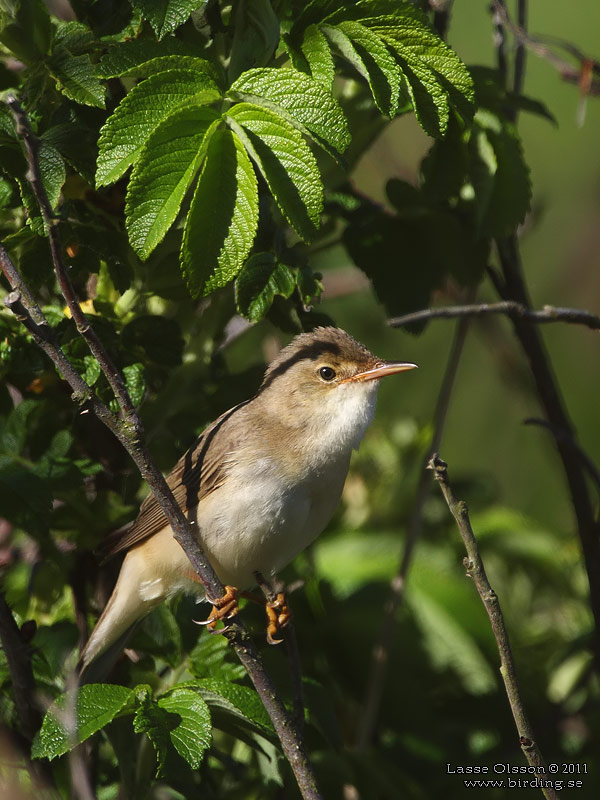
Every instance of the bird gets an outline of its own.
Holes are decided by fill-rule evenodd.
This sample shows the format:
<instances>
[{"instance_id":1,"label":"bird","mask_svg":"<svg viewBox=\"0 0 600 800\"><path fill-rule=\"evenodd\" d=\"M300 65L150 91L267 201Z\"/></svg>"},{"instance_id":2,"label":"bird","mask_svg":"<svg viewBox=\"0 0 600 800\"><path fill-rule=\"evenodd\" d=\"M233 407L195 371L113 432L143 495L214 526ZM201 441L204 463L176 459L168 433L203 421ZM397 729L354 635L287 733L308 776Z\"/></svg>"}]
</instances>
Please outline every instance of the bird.
<instances>
[{"instance_id":1,"label":"bird","mask_svg":"<svg viewBox=\"0 0 600 800\"><path fill-rule=\"evenodd\" d=\"M374 415L378 387L383 377L416 368L415 363L382 361L344 330L332 327L322 327L297 335L269 364L257 393L221 415L203 431L166 478L179 506L197 525L199 543L228 593L219 607L234 608L237 591L253 587L261 576L274 576L317 538L330 520L340 500L353 449L357 449ZM126 552L114 589L78 661L82 682L88 682L111 666L135 626L147 613L181 590L203 596L204 590L186 554L177 541L155 497L149 493L130 527L109 535L104 544L104 558ZM208 620L214 626L218 613Z\"/></svg>"}]
</instances>

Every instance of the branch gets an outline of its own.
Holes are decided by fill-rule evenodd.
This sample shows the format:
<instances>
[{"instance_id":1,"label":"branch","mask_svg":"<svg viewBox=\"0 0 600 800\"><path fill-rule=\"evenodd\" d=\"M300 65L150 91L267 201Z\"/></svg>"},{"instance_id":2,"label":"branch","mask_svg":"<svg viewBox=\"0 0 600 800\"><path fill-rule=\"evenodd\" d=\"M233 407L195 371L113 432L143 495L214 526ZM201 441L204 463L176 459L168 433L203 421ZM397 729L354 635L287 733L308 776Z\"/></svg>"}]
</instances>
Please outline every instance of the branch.
<instances>
[{"instance_id":1,"label":"branch","mask_svg":"<svg viewBox=\"0 0 600 800\"><path fill-rule=\"evenodd\" d=\"M370 674L366 690L360 727L357 739L357 748L359 752L364 751L370 744L374 733L384 690L389 659L389 653L393 642L396 614L403 600L407 577L416 544L421 535L424 506L431 492L431 483L427 469L431 456L440 446L453 388L469 324L468 320L462 319L458 325L452 345L433 417L433 434L421 469L402 557L396 574L392 580L389 595L385 605L380 633L373 649Z\"/></svg>"},{"instance_id":2,"label":"branch","mask_svg":"<svg viewBox=\"0 0 600 800\"><path fill-rule=\"evenodd\" d=\"M402 327L421 322L426 322L436 319L449 319L463 317L478 317L496 314L504 314L512 318L539 324L558 322L583 325L593 330L600 330L600 316L585 310L544 305L541 310L533 310L529 306L515 300L505 300L500 302L463 305L459 305L421 310L390 319L389 324L393 327Z\"/></svg>"},{"instance_id":3,"label":"branch","mask_svg":"<svg viewBox=\"0 0 600 800\"><path fill-rule=\"evenodd\" d=\"M453 493L447 472L447 464L435 453L429 462L429 468L433 470L447 504L457 524L468 555L463 562L468 576L472 578L489 618L500 656L500 671L519 737L521 748L529 764L536 770L535 775L543 784L547 782L543 758L537 743L522 700L516 674L516 669L510 643L498 597L489 583L470 522L466 503L457 500ZM558 794L553 787L542 788L543 795L549 800L558 800Z\"/></svg>"},{"instance_id":4,"label":"branch","mask_svg":"<svg viewBox=\"0 0 600 800\"><path fill-rule=\"evenodd\" d=\"M4 249L0 244L0 266L13 290L5 299L5 303L19 318L73 389L75 403L89 405L101 421L113 432L132 458L150 487L173 530L174 537L182 547L203 584L209 599L220 598L224 593L224 589L200 546L195 525L187 519L153 460L144 442L142 424L127 391L122 375L113 363L82 313L65 271L58 237L57 224L41 185L36 143L24 112L13 98L11 108L17 121L17 133L24 138L29 167L28 176L39 201L47 227L54 268L80 333L86 339L116 395L123 419L117 418L97 397L68 360L55 339L51 327ZM300 731L290 718L271 678L265 670L257 649L242 623L236 618L226 635L250 677L272 721L281 742L284 753L294 772L302 797L306 800L317 800L321 798Z\"/></svg>"},{"instance_id":5,"label":"branch","mask_svg":"<svg viewBox=\"0 0 600 800\"><path fill-rule=\"evenodd\" d=\"M555 442L563 467L575 516L590 588L590 603L595 625L594 647L596 670L600 669L600 526L596 520L587 481L588 468L581 457L581 450L577 442L577 436L566 409L547 354L537 328L518 316L512 316L515 333L527 358L538 396L550 428L555 434ZM513 236L496 243L504 281L497 281L496 287L504 300L516 303L530 309L531 305L522 267L517 238Z\"/></svg>"},{"instance_id":6,"label":"branch","mask_svg":"<svg viewBox=\"0 0 600 800\"><path fill-rule=\"evenodd\" d=\"M499 0L493 0L491 7L496 30L499 67L502 73L502 64L505 63L504 48L499 46L499 30L506 26L521 47L527 49L536 55L552 64L566 82L578 84L583 94L600 95L600 80L592 77L600 75L600 62L587 56L571 43L552 37L531 36L525 29L525 16L520 7L518 12L519 24L512 23L504 3ZM579 63L575 66L555 53L547 44L553 44L567 52ZM520 68L522 76L524 61L524 57ZM515 66L519 65L517 59Z\"/></svg>"}]
</instances>

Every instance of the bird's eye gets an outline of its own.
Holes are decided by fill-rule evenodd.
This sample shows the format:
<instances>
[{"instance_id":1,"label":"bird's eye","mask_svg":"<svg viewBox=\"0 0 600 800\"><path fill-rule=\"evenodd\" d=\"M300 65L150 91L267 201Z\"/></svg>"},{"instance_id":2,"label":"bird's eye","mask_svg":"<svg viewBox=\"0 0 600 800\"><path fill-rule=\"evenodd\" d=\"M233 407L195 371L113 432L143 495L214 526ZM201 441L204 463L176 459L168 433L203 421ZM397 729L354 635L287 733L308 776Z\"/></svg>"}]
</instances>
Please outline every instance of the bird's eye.
<instances>
[{"instance_id":1,"label":"bird's eye","mask_svg":"<svg viewBox=\"0 0 600 800\"><path fill-rule=\"evenodd\" d=\"M322 379L326 381L330 381L334 379L336 375L335 371L330 367L324 366L319 369L319 374Z\"/></svg>"}]
</instances>

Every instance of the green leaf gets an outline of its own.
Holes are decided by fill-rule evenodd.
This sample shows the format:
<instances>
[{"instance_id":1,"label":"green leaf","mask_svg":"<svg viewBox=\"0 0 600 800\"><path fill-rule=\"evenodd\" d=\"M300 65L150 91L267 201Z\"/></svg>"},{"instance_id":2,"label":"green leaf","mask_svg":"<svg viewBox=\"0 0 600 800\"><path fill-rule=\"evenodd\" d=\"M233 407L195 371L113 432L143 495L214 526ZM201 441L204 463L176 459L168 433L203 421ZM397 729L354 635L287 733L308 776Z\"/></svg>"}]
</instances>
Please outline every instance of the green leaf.
<instances>
[{"instance_id":1,"label":"green leaf","mask_svg":"<svg viewBox=\"0 0 600 800\"><path fill-rule=\"evenodd\" d=\"M47 482L35 474L28 464L24 463L23 458L16 458L9 455L0 455L0 506L3 516L12 522L16 526L25 530L35 536L41 536L47 534L50 521L50 515L53 498Z\"/></svg>"},{"instance_id":2,"label":"green leaf","mask_svg":"<svg viewBox=\"0 0 600 800\"><path fill-rule=\"evenodd\" d=\"M133 66L128 69L119 70L118 77L136 77L142 79L158 73L174 70L183 70L205 75L208 80L218 84L222 83L222 77L212 63L202 58L186 55L162 55Z\"/></svg>"},{"instance_id":3,"label":"green leaf","mask_svg":"<svg viewBox=\"0 0 600 800\"><path fill-rule=\"evenodd\" d=\"M409 3L400 6L401 16L384 16L362 19L363 23L389 46L398 59L406 78L418 119L426 132L435 137L441 137L447 128L450 101L465 120L471 119L474 112L474 93L473 82L467 68L454 52L430 29L427 20L421 12Z\"/></svg>"},{"instance_id":4,"label":"green leaf","mask_svg":"<svg viewBox=\"0 0 600 800\"><path fill-rule=\"evenodd\" d=\"M230 88L230 93L233 97L250 101L270 108L285 117L304 132L308 132L318 139L320 144L328 149L327 144L340 154L350 144L351 138L346 119L339 104L321 83L294 69L263 68L249 70L240 76Z\"/></svg>"},{"instance_id":5,"label":"green leaf","mask_svg":"<svg viewBox=\"0 0 600 800\"><path fill-rule=\"evenodd\" d=\"M514 127L490 112L480 110L477 114L469 142L469 151L471 158L470 174L477 206L477 220L481 236L501 237L509 235L524 219L530 207L531 193L529 173L518 134Z\"/></svg>"},{"instance_id":6,"label":"green leaf","mask_svg":"<svg viewBox=\"0 0 600 800\"><path fill-rule=\"evenodd\" d=\"M438 668L451 667L460 678L466 690L475 695L480 695L493 691L496 687L496 680L493 672L474 638L462 625L458 615L453 614L452 610L429 593L424 591L413 581L409 602L412 611L422 631L428 651L433 662Z\"/></svg>"},{"instance_id":7,"label":"green leaf","mask_svg":"<svg viewBox=\"0 0 600 800\"><path fill-rule=\"evenodd\" d=\"M85 355L83 359L85 366L85 370L82 374L82 377L89 386L93 386L100 376L102 371L100 365L96 359L96 358L90 355Z\"/></svg>"},{"instance_id":8,"label":"green leaf","mask_svg":"<svg viewBox=\"0 0 600 800\"><path fill-rule=\"evenodd\" d=\"M161 708L151 696L148 689L144 693L138 692L140 704L134 716L133 723L133 728L136 733L145 733L150 740L156 752L157 762L156 776L160 778L164 775L170 744L170 731L178 724L175 716L171 717L166 709Z\"/></svg>"},{"instance_id":9,"label":"green leaf","mask_svg":"<svg viewBox=\"0 0 600 800\"><path fill-rule=\"evenodd\" d=\"M135 40L120 42L112 46L105 55L103 55L98 66L98 75L107 78L129 75L143 75L147 64L151 62L159 62L172 56L190 56L194 54L184 43L172 37L160 43L152 39ZM164 71L151 69L148 74L152 74L156 71ZM194 57L194 62L202 60ZM177 65L172 65L174 69Z\"/></svg>"},{"instance_id":10,"label":"green leaf","mask_svg":"<svg viewBox=\"0 0 600 800\"><path fill-rule=\"evenodd\" d=\"M21 454L25 447L27 440L28 427L30 418L40 406L39 402L35 400L30 399L21 401L10 413L5 420L0 419L0 451L10 454L16 455Z\"/></svg>"},{"instance_id":11,"label":"green leaf","mask_svg":"<svg viewBox=\"0 0 600 800\"><path fill-rule=\"evenodd\" d=\"M187 20L192 11L196 10L202 4L201 0L130 0L132 7L140 12L144 18L149 22L159 40L174 31Z\"/></svg>"},{"instance_id":12,"label":"green leaf","mask_svg":"<svg viewBox=\"0 0 600 800\"><path fill-rule=\"evenodd\" d=\"M233 25L233 40L231 48L228 69L229 79L233 80L246 70L253 67L266 65L271 59L279 43L280 31L280 23L270 0L246 0L237 4Z\"/></svg>"},{"instance_id":13,"label":"green leaf","mask_svg":"<svg viewBox=\"0 0 600 800\"><path fill-rule=\"evenodd\" d=\"M213 102L220 96L217 87L204 74L181 70L171 70L153 75L133 88L120 104L101 130L98 143L99 151L96 180L98 186L109 184L117 180L138 157L144 145L157 126L181 105L189 105L190 101L200 104Z\"/></svg>"},{"instance_id":14,"label":"green leaf","mask_svg":"<svg viewBox=\"0 0 600 800\"><path fill-rule=\"evenodd\" d=\"M301 46L301 50L312 78L322 83L328 91L330 90L335 76L335 71L334 64L329 45L326 38L320 28L315 25L309 25L305 31Z\"/></svg>"},{"instance_id":15,"label":"green leaf","mask_svg":"<svg viewBox=\"0 0 600 800\"><path fill-rule=\"evenodd\" d=\"M125 379L127 389L134 406L138 406L142 401L146 390L145 369L143 364L139 363L134 363L123 368L123 372Z\"/></svg>"},{"instance_id":16,"label":"green leaf","mask_svg":"<svg viewBox=\"0 0 600 800\"><path fill-rule=\"evenodd\" d=\"M66 178L66 172L64 162L56 148L41 138L38 153L40 170L44 187L46 191L51 208L55 209L60 198L61 190Z\"/></svg>"},{"instance_id":17,"label":"green leaf","mask_svg":"<svg viewBox=\"0 0 600 800\"><path fill-rule=\"evenodd\" d=\"M391 117L395 115L399 105L400 89L400 70L396 62L383 42L376 34L358 22L346 21L334 26L323 25L322 30L343 55L369 83L375 103L381 112Z\"/></svg>"},{"instance_id":18,"label":"green leaf","mask_svg":"<svg viewBox=\"0 0 600 800\"><path fill-rule=\"evenodd\" d=\"M271 736L274 732L273 725L256 691L248 687L220 679L206 678L189 684L190 688L194 688L205 700L211 708L218 709L242 719L250 721L263 733Z\"/></svg>"},{"instance_id":19,"label":"green leaf","mask_svg":"<svg viewBox=\"0 0 600 800\"><path fill-rule=\"evenodd\" d=\"M69 719L69 709L73 701L72 695L62 694L45 714L40 731L35 736L32 748L32 757L37 758L45 757L51 760L67 752L112 721L133 696L132 690L117 685L103 684L89 684L80 688L76 699L73 720Z\"/></svg>"},{"instance_id":20,"label":"green leaf","mask_svg":"<svg viewBox=\"0 0 600 800\"><path fill-rule=\"evenodd\" d=\"M182 242L181 257L182 269L192 296L205 294L230 282L240 271L253 243L258 223L258 201L256 177L250 161L240 140L230 130L218 130L213 135L209 143L203 170L198 183L187 219Z\"/></svg>"},{"instance_id":21,"label":"green leaf","mask_svg":"<svg viewBox=\"0 0 600 800\"><path fill-rule=\"evenodd\" d=\"M237 278L235 286L236 305L239 312L245 316L252 322L257 322L265 315L271 306L275 295L290 297L295 288L296 282L294 274L289 267L276 261L275 257L269 253L257 253L250 258Z\"/></svg>"},{"instance_id":22,"label":"green leaf","mask_svg":"<svg viewBox=\"0 0 600 800\"><path fill-rule=\"evenodd\" d=\"M282 213L301 237L306 241L310 241L316 233L323 207L323 187L316 160L300 133L289 123L275 112L252 104L240 103L231 110L227 118L236 131L260 169ZM238 130L241 125L244 131Z\"/></svg>"},{"instance_id":23,"label":"green leaf","mask_svg":"<svg viewBox=\"0 0 600 800\"><path fill-rule=\"evenodd\" d=\"M49 62L49 72L55 79L61 92L70 99L82 104L101 108L105 108L105 87L97 76L95 68L87 54L73 55L60 47L52 56Z\"/></svg>"},{"instance_id":24,"label":"green leaf","mask_svg":"<svg viewBox=\"0 0 600 800\"><path fill-rule=\"evenodd\" d=\"M20 2L2 3L0 15L0 41L20 60L27 64L31 64L43 58L47 54L52 38L52 26L48 11L42 0L21 0Z\"/></svg>"},{"instance_id":25,"label":"green leaf","mask_svg":"<svg viewBox=\"0 0 600 800\"><path fill-rule=\"evenodd\" d=\"M211 718L209 709L205 701L192 689L177 687L158 700L158 705L165 711L179 715L181 722L169 733L172 743L177 751L193 769L198 769L203 759L205 751L211 746Z\"/></svg>"},{"instance_id":26,"label":"green leaf","mask_svg":"<svg viewBox=\"0 0 600 800\"><path fill-rule=\"evenodd\" d=\"M206 151L207 141L214 130L218 114L211 109L201 106L191 106L182 108L173 113L156 128L145 145L133 170L128 188L126 208L126 225L131 245L141 258L146 259L165 235L177 216L184 197L199 168Z\"/></svg>"}]
</instances>

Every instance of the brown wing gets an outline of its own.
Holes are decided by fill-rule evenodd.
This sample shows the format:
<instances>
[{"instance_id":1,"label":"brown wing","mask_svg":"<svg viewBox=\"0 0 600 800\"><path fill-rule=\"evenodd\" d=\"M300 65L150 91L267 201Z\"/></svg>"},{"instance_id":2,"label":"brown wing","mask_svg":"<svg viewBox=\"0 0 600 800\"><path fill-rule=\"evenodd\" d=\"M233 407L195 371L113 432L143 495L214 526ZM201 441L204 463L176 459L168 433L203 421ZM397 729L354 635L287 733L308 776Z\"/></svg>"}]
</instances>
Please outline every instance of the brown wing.
<instances>
[{"instance_id":1,"label":"brown wing","mask_svg":"<svg viewBox=\"0 0 600 800\"><path fill-rule=\"evenodd\" d=\"M225 473L227 455L236 449L237 443L235 433L241 428L225 425L232 415L250 401L246 401L223 414L202 433L195 443L177 463L167 478L167 482L178 504L186 514L195 508L200 500L222 485ZM128 549L153 535L164 528L168 522L153 494L149 493L143 502L137 517L130 526L118 530L108 535L97 550L102 562L122 551Z\"/></svg>"}]
</instances>

